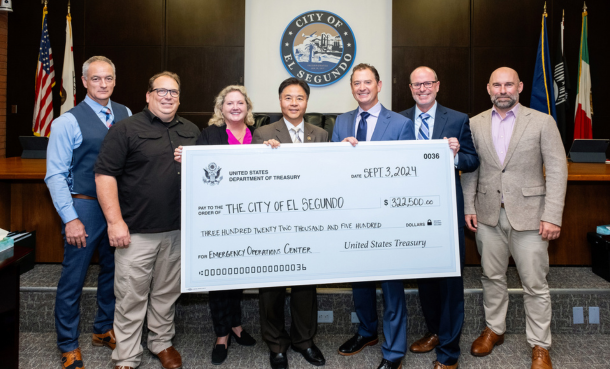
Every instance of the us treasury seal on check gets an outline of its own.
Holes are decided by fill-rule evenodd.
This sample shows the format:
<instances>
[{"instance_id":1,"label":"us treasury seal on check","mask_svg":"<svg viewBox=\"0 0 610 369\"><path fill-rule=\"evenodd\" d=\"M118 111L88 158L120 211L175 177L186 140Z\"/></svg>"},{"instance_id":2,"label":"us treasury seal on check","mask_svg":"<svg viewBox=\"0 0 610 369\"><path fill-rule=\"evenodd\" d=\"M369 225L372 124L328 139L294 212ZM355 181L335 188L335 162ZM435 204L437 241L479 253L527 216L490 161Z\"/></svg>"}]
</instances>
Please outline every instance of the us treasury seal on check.
<instances>
[{"instance_id":1,"label":"us treasury seal on check","mask_svg":"<svg viewBox=\"0 0 610 369\"><path fill-rule=\"evenodd\" d=\"M184 148L182 163L181 291L186 292L361 281L459 276L460 268L454 170L454 159L446 140L416 141L361 142L354 148L348 143L287 144L275 149L262 145L230 146L192 146Z\"/></svg>"}]
</instances>

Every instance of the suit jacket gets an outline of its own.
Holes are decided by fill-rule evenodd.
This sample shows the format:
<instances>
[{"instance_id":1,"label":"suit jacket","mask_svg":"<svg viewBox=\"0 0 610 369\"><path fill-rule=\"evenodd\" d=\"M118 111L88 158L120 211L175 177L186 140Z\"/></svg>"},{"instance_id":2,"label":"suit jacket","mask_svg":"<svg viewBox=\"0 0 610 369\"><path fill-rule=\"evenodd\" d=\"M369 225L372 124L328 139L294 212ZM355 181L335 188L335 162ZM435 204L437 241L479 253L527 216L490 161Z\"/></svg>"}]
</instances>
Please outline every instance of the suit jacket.
<instances>
[{"instance_id":1,"label":"suit jacket","mask_svg":"<svg viewBox=\"0 0 610 369\"><path fill-rule=\"evenodd\" d=\"M465 214L476 214L478 222L491 226L496 226L499 218L501 200L503 193L505 210L512 227L517 231L538 230L541 220L561 226L562 215L567 185L567 163L564 149L556 123L552 117L521 105L518 112L504 163L500 164L492 138L491 120L492 112L491 108L471 119L471 126L475 147L479 156L480 166L475 172L462 174L465 202Z\"/></svg>"},{"instance_id":2,"label":"suit jacket","mask_svg":"<svg viewBox=\"0 0 610 369\"><path fill-rule=\"evenodd\" d=\"M227 126L223 124L222 126L211 125L203 129L199 137L196 142L196 145L228 145L228 133L226 132ZM254 128L248 125L247 127L253 135Z\"/></svg>"},{"instance_id":3,"label":"suit jacket","mask_svg":"<svg viewBox=\"0 0 610 369\"><path fill-rule=\"evenodd\" d=\"M267 140L275 139L281 143L293 143L292 139L286 125L284 119L281 119L274 123L264 126L258 128L254 131L252 143L255 144L260 144ZM328 142L328 132L321 128L304 122L304 143L321 142Z\"/></svg>"},{"instance_id":4,"label":"suit jacket","mask_svg":"<svg viewBox=\"0 0 610 369\"><path fill-rule=\"evenodd\" d=\"M472 140L469 119L467 115L445 107L441 105L437 101L437 107L433 130L431 139L442 139L444 136L449 138L454 137L458 139L460 145L460 149L457 155L458 159L458 164L454 172L456 181L456 197L458 217L458 226L461 227L465 226L464 206L463 190L461 185L459 171L466 172L471 172L478 168L479 164L479 159ZM415 106L399 113L415 122Z\"/></svg>"},{"instance_id":5,"label":"suit jacket","mask_svg":"<svg viewBox=\"0 0 610 369\"><path fill-rule=\"evenodd\" d=\"M380 113L372 136L371 141L407 140L415 140L414 131L414 125L412 120L396 113L388 110L382 104ZM332 142L339 142L348 137L355 137L355 126L358 113L358 109L342 114L337 117L333 131Z\"/></svg>"}]
</instances>

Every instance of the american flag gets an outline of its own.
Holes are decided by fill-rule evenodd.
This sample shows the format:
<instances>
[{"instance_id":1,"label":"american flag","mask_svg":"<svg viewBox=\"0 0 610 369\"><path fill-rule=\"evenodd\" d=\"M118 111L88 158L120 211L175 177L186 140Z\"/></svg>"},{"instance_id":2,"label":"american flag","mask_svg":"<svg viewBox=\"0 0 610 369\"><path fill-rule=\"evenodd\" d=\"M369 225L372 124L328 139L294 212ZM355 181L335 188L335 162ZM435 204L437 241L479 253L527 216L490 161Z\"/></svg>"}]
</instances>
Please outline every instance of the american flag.
<instances>
[{"instance_id":1,"label":"american flag","mask_svg":"<svg viewBox=\"0 0 610 369\"><path fill-rule=\"evenodd\" d=\"M50 133L51 123L53 119L52 88L55 84L55 76L52 53L48 31L47 22L47 7L45 6L43 10L43 23L37 67L36 82L36 96L33 120L33 131L35 136L44 136L48 137Z\"/></svg>"}]
</instances>

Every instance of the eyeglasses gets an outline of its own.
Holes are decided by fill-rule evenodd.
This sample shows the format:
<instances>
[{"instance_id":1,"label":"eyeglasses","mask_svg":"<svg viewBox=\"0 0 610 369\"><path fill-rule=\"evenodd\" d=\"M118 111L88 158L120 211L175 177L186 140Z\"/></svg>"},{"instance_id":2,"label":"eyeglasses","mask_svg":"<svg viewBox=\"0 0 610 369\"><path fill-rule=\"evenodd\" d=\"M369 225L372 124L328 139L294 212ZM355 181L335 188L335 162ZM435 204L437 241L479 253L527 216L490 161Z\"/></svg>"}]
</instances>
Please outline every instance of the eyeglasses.
<instances>
[{"instance_id":1,"label":"eyeglasses","mask_svg":"<svg viewBox=\"0 0 610 369\"><path fill-rule=\"evenodd\" d=\"M178 97L180 93L180 91L178 90L170 90L162 88L157 88L150 91L156 91L159 97L165 97L169 91L171 97Z\"/></svg>"},{"instance_id":2,"label":"eyeglasses","mask_svg":"<svg viewBox=\"0 0 610 369\"><path fill-rule=\"evenodd\" d=\"M425 81L427 82L423 82L419 83L419 82L409 84L410 86L416 89L419 89L422 85L426 88L430 88L432 87L434 83L439 82L437 81Z\"/></svg>"}]
</instances>

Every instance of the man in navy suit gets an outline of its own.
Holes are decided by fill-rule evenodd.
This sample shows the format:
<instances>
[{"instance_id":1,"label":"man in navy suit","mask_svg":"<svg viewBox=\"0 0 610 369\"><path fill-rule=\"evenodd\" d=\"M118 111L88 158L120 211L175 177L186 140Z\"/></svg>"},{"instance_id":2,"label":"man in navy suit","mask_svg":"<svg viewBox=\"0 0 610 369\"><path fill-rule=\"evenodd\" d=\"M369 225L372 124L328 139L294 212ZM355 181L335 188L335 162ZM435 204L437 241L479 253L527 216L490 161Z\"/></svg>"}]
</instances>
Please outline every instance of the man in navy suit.
<instances>
[{"instance_id":1,"label":"man in navy suit","mask_svg":"<svg viewBox=\"0 0 610 369\"><path fill-rule=\"evenodd\" d=\"M377 71L374 67L367 64L360 64L354 67L351 79L351 87L354 98L358 101L359 106L356 110L345 113L337 117L336 123L333 131L332 142L349 142L355 147L359 141L415 140L413 121L386 109L378 100L378 94L381 90L382 84ZM385 341L382 346L383 360L377 369L398 369L402 367L401 363L406 351L407 315L403 282L399 280L381 282L384 300L384 318L383 326ZM366 346L378 344L377 328L376 289L376 282L354 282L352 286L355 309L360 322L358 333L339 347L339 354L346 356L357 354Z\"/></svg>"},{"instance_id":2,"label":"man in navy suit","mask_svg":"<svg viewBox=\"0 0 610 369\"><path fill-rule=\"evenodd\" d=\"M465 256L464 235L465 220L463 194L460 180L459 171L468 172L474 171L479 165L478 156L473 145L468 115L444 107L436 102L436 95L439 90L440 83L433 69L426 67L419 67L412 72L410 78L410 87L416 106L399 113L415 122L415 135L418 140L449 138L449 144L454 153L455 160L456 196L458 216L458 228L461 267L463 268ZM428 330L426 335L411 345L410 350L415 353L428 352L436 347L437 359L434 363L434 369L456 369L460 352L459 343L464 317L464 297L463 280L461 276L418 280L419 295Z\"/></svg>"}]
</instances>

